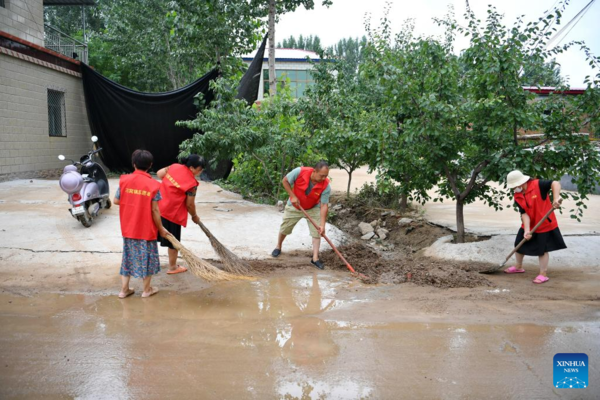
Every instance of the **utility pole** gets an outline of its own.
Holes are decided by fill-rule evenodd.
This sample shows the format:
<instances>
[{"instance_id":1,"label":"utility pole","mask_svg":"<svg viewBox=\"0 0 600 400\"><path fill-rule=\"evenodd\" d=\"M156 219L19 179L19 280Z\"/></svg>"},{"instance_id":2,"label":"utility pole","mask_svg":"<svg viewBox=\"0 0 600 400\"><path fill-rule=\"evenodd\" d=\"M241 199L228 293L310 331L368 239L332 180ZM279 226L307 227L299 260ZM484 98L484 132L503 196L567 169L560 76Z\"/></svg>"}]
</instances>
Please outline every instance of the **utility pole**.
<instances>
[{"instance_id":1,"label":"utility pole","mask_svg":"<svg viewBox=\"0 0 600 400\"><path fill-rule=\"evenodd\" d=\"M269 55L268 59L269 75L269 93L271 96L275 96L277 91L277 83L275 67L275 17L276 13L275 0L269 0L269 12L268 21L269 39Z\"/></svg>"}]
</instances>

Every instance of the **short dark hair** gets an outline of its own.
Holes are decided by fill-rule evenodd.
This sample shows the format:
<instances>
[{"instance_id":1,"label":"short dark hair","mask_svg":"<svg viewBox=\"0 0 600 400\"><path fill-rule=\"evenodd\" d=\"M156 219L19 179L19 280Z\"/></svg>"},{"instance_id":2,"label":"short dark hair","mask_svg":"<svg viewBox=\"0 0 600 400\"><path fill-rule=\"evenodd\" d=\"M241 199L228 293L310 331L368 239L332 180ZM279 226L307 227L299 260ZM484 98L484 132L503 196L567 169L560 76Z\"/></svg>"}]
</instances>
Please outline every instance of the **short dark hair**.
<instances>
[{"instance_id":1,"label":"short dark hair","mask_svg":"<svg viewBox=\"0 0 600 400\"><path fill-rule=\"evenodd\" d=\"M186 157L180 158L180 164L182 164L188 167L193 167L195 168L200 167L205 170L206 164L206 163L205 159L201 156L194 154L192 154Z\"/></svg>"},{"instance_id":2,"label":"short dark hair","mask_svg":"<svg viewBox=\"0 0 600 400\"><path fill-rule=\"evenodd\" d=\"M315 171L319 171L323 168L325 167L329 168L329 166L328 162L324 160L321 160L315 164L314 169Z\"/></svg>"},{"instance_id":3,"label":"short dark hair","mask_svg":"<svg viewBox=\"0 0 600 400\"><path fill-rule=\"evenodd\" d=\"M140 170L147 171L149 170L153 163L153 156L150 152L146 150L138 149L133 152L132 157L132 165L136 168Z\"/></svg>"}]
</instances>

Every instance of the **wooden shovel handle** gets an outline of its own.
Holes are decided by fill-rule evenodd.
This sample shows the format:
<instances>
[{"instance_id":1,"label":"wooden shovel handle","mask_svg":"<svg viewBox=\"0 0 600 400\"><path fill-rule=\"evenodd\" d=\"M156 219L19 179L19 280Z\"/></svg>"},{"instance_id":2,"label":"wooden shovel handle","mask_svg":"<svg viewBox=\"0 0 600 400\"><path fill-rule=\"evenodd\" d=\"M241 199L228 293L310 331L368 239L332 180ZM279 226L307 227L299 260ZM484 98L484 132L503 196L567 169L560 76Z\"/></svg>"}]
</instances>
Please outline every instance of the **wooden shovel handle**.
<instances>
[{"instance_id":1,"label":"wooden shovel handle","mask_svg":"<svg viewBox=\"0 0 600 400\"><path fill-rule=\"evenodd\" d=\"M353 268L338 250L328 237L326 236L324 232L321 235L328 243L341 260L345 263L347 268L353 273L356 274L356 272ZM318 231L319 227L313 219L308 214L302 207L301 205L298 205L299 208Z\"/></svg>"}]
</instances>

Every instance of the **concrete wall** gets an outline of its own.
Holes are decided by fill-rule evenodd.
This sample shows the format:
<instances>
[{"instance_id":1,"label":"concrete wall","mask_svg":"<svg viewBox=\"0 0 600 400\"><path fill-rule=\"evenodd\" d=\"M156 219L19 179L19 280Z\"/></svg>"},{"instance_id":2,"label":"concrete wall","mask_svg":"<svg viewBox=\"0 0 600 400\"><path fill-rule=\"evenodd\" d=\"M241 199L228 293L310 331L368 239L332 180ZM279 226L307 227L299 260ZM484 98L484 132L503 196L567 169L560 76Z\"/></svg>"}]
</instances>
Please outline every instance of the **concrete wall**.
<instances>
[{"instance_id":1,"label":"concrete wall","mask_svg":"<svg viewBox=\"0 0 600 400\"><path fill-rule=\"evenodd\" d=\"M0 30L40 46L44 46L44 28L43 5L43 0L5 0L5 7L0 7Z\"/></svg>"},{"instance_id":2,"label":"concrete wall","mask_svg":"<svg viewBox=\"0 0 600 400\"><path fill-rule=\"evenodd\" d=\"M81 78L77 77L0 53L0 175L61 168L66 164L56 158L58 154L63 154L68 158L77 159L92 148L92 144ZM66 137L49 137L47 92L48 88L64 91L65 95L66 121Z\"/></svg>"}]
</instances>

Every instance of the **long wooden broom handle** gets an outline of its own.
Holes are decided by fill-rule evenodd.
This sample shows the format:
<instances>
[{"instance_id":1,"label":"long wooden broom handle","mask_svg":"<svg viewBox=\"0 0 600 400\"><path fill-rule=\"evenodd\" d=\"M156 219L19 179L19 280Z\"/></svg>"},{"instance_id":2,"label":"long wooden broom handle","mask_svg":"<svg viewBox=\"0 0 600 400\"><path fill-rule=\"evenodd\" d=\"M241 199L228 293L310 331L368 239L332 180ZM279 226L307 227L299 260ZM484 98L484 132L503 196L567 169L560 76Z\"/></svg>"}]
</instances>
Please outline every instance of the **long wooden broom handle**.
<instances>
[{"instance_id":1,"label":"long wooden broom handle","mask_svg":"<svg viewBox=\"0 0 600 400\"><path fill-rule=\"evenodd\" d=\"M554 207L551 207L551 208L545 215L534 227L530 232L531 234L535 233L535 232L539 227L549 216L554 210ZM511 258L514 253L518 251L523 244L528 240L524 237L522 240L513 250L507 257L505 261L505 263ZM562 202L562 198L561 197L558 201L560 205Z\"/></svg>"},{"instance_id":2,"label":"long wooden broom handle","mask_svg":"<svg viewBox=\"0 0 600 400\"><path fill-rule=\"evenodd\" d=\"M324 232L321 235L328 243L332 248L341 260L345 263L347 268L353 273L356 274L356 272L353 268L349 263L337 249L330 239L326 236ZM319 229L318 225L315 222L302 207L301 205L298 205L299 208L314 226L317 230Z\"/></svg>"},{"instance_id":3,"label":"long wooden broom handle","mask_svg":"<svg viewBox=\"0 0 600 400\"><path fill-rule=\"evenodd\" d=\"M197 224L203 231L207 236L209 236L211 235L207 228L205 226L200 220Z\"/></svg>"}]
</instances>

